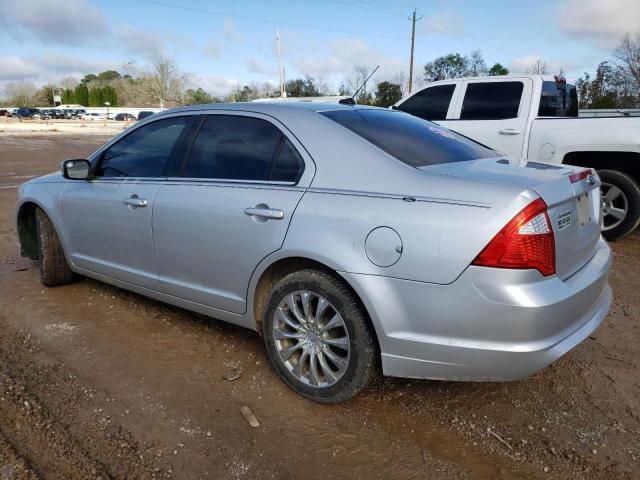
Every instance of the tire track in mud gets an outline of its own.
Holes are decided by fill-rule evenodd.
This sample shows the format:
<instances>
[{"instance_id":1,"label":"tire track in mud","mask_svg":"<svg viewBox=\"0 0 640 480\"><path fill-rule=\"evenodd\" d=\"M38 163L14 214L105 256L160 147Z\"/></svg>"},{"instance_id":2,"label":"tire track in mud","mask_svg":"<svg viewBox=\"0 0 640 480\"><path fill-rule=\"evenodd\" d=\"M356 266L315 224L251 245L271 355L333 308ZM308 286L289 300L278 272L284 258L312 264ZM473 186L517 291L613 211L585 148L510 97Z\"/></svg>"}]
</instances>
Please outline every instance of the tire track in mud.
<instances>
[{"instance_id":1,"label":"tire track in mud","mask_svg":"<svg viewBox=\"0 0 640 480\"><path fill-rule=\"evenodd\" d=\"M170 478L170 474L156 464L149 455L144 456L127 430L112 425L108 418L101 415L89 415L94 398L98 398L100 394L80 384L74 375L70 374L64 366L45 356L27 334L13 333L0 315L0 434L0 455L6 456L9 465L14 465L15 474L4 477L6 460L0 470L0 478L46 478L66 480L82 479L141 478ZM33 357L41 357L42 362L37 364L33 361Z\"/></svg>"}]
</instances>

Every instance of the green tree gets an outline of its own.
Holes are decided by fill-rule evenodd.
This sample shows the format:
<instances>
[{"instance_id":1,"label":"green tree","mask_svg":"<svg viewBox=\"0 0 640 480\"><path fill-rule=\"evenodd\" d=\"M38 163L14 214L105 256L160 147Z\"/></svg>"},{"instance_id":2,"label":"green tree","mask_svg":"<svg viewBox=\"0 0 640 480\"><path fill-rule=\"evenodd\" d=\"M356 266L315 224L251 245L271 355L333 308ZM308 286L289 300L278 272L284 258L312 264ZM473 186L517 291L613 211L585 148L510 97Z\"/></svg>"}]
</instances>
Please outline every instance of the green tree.
<instances>
[{"instance_id":1,"label":"green tree","mask_svg":"<svg viewBox=\"0 0 640 480\"><path fill-rule=\"evenodd\" d=\"M382 107L388 107L393 104L397 102L402 96L401 85L387 81L384 81L377 84L377 90L375 94L375 105Z\"/></svg>"},{"instance_id":2,"label":"green tree","mask_svg":"<svg viewBox=\"0 0 640 480\"><path fill-rule=\"evenodd\" d=\"M186 90L186 99L185 103L188 105L203 104L212 103L216 103L217 99L214 98L201 88L195 89L197 90L191 89Z\"/></svg>"},{"instance_id":3,"label":"green tree","mask_svg":"<svg viewBox=\"0 0 640 480\"><path fill-rule=\"evenodd\" d=\"M121 78L121 76L119 72L112 70L108 70L98 74L96 80L100 82L105 82L105 83L114 81Z\"/></svg>"},{"instance_id":4,"label":"green tree","mask_svg":"<svg viewBox=\"0 0 640 480\"><path fill-rule=\"evenodd\" d=\"M287 81L285 89L288 97L307 97L322 96L316 85L315 78L308 76L307 77L294 79Z\"/></svg>"},{"instance_id":5,"label":"green tree","mask_svg":"<svg viewBox=\"0 0 640 480\"><path fill-rule=\"evenodd\" d=\"M65 89L64 91L63 89L62 99L62 103L65 104L74 104L76 103L75 98L74 91L70 89Z\"/></svg>"},{"instance_id":6,"label":"green tree","mask_svg":"<svg viewBox=\"0 0 640 480\"><path fill-rule=\"evenodd\" d=\"M81 83L86 85L96 80L97 78L98 77L94 74L87 74L81 79Z\"/></svg>"},{"instance_id":7,"label":"green tree","mask_svg":"<svg viewBox=\"0 0 640 480\"><path fill-rule=\"evenodd\" d=\"M428 62L424 67L424 80L428 82L463 77L467 75L468 69L468 59L458 53L454 53L439 57L432 62Z\"/></svg>"},{"instance_id":8,"label":"green tree","mask_svg":"<svg viewBox=\"0 0 640 480\"><path fill-rule=\"evenodd\" d=\"M508 69L499 63L496 63L489 69L488 74L491 76L507 75L510 73Z\"/></svg>"},{"instance_id":9,"label":"green tree","mask_svg":"<svg viewBox=\"0 0 640 480\"><path fill-rule=\"evenodd\" d=\"M76 86L74 91L74 95L75 103L85 106L89 106L89 92L87 87L85 83L81 83Z\"/></svg>"}]
</instances>

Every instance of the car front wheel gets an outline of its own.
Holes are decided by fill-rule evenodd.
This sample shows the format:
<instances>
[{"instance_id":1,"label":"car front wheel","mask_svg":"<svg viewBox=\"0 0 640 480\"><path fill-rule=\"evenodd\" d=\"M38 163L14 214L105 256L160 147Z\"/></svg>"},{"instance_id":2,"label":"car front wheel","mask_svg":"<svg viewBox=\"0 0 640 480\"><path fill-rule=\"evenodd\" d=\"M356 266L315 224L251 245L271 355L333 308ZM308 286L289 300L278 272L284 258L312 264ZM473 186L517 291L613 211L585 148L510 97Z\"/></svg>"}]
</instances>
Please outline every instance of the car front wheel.
<instances>
[{"instance_id":1,"label":"car front wheel","mask_svg":"<svg viewBox=\"0 0 640 480\"><path fill-rule=\"evenodd\" d=\"M39 208L35 210L38 244L38 255L40 270L40 275L42 283L47 286L54 286L63 285L74 281L76 277L69 267L65 257L63 249L58 236L50 220L44 212Z\"/></svg>"},{"instance_id":2,"label":"car front wheel","mask_svg":"<svg viewBox=\"0 0 640 480\"><path fill-rule=\"evenodd\" d=\"M283 278L275 287L270 298L263 323L263 333L268 354L276 371L288 386L306 398L323 403L339 403L356 395L369 383L375 371L375 338L367 317L357 297L341 280L328 273L310 269L292 273Z\"/></svg>"}]
</instances>

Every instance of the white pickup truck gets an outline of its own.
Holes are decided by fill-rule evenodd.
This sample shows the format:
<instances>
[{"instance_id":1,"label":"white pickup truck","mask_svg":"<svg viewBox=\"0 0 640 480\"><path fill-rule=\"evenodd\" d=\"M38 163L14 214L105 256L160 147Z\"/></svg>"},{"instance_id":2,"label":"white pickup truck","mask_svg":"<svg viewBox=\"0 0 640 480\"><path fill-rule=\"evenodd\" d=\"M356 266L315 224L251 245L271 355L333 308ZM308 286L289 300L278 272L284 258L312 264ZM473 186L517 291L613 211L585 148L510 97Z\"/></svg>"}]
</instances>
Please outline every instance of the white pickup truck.
<instances>
[{"instance_id":1,"label":"white pickup truck","mask_svg":"<svg viewBox=\"0 0 640 480\"><path fill-rule=\"evenodd\" d=\"M508 155L525 160L590 167L597 169L602 181L603 203L603 236L611 240L631 232L640 222L640 117L578 118L577 90L560 77L533 75L454 79L434 82L404 97L391 107L438 123Z\"/></svg>"}]
</instances>

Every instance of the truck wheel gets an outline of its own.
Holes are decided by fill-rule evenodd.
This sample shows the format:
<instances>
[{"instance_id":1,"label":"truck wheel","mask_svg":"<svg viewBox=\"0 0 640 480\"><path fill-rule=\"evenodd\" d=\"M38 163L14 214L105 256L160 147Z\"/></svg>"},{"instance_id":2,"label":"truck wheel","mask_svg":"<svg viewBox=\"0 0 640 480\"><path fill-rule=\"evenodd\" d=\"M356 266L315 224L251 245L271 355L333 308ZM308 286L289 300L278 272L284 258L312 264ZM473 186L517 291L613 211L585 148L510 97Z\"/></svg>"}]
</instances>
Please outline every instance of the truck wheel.
<instances>
[{"instance_id":1,"label":"truck wheel","mask_svg":"<svg viewBox=\"0 0 640 480\"><path fill-rule=\"evenodd\" d=\"M287 385L302 396L319 403L337 403L345 401L359 393L370 381L375 371L376 352L374 334L364 311L355 295L338 279L324 272L306 269L287 275L276 285L271 294L263 323L264 338L269 358L276 372Z\"/></svg>"},{"instance_id":2,"label":"truck wheel","mask_svg":"<svg viewBox=\"0 0 640 480\"><path fill-rule=\"evenodd\" d=\"M36 218L40 271L40 275L42 283L47 286L57 286L73 282L76 277L69 267L57 234L50 220L44 212L38 207L35 212Z\"/></svg>"},{"instance_id":3,"label":"truck wheel","mask_svg":"<svg viewBox=\"0 0 640 480\"><path fill-rule=\"evenodd\" d=\"M640 222L640 188L632 177L622 172L611 170L598 170L602 183L601 187L603 202L603 223L602 234L609 241L614 240L627 234L634 230Z\"/></svg>"}]
</instances>

